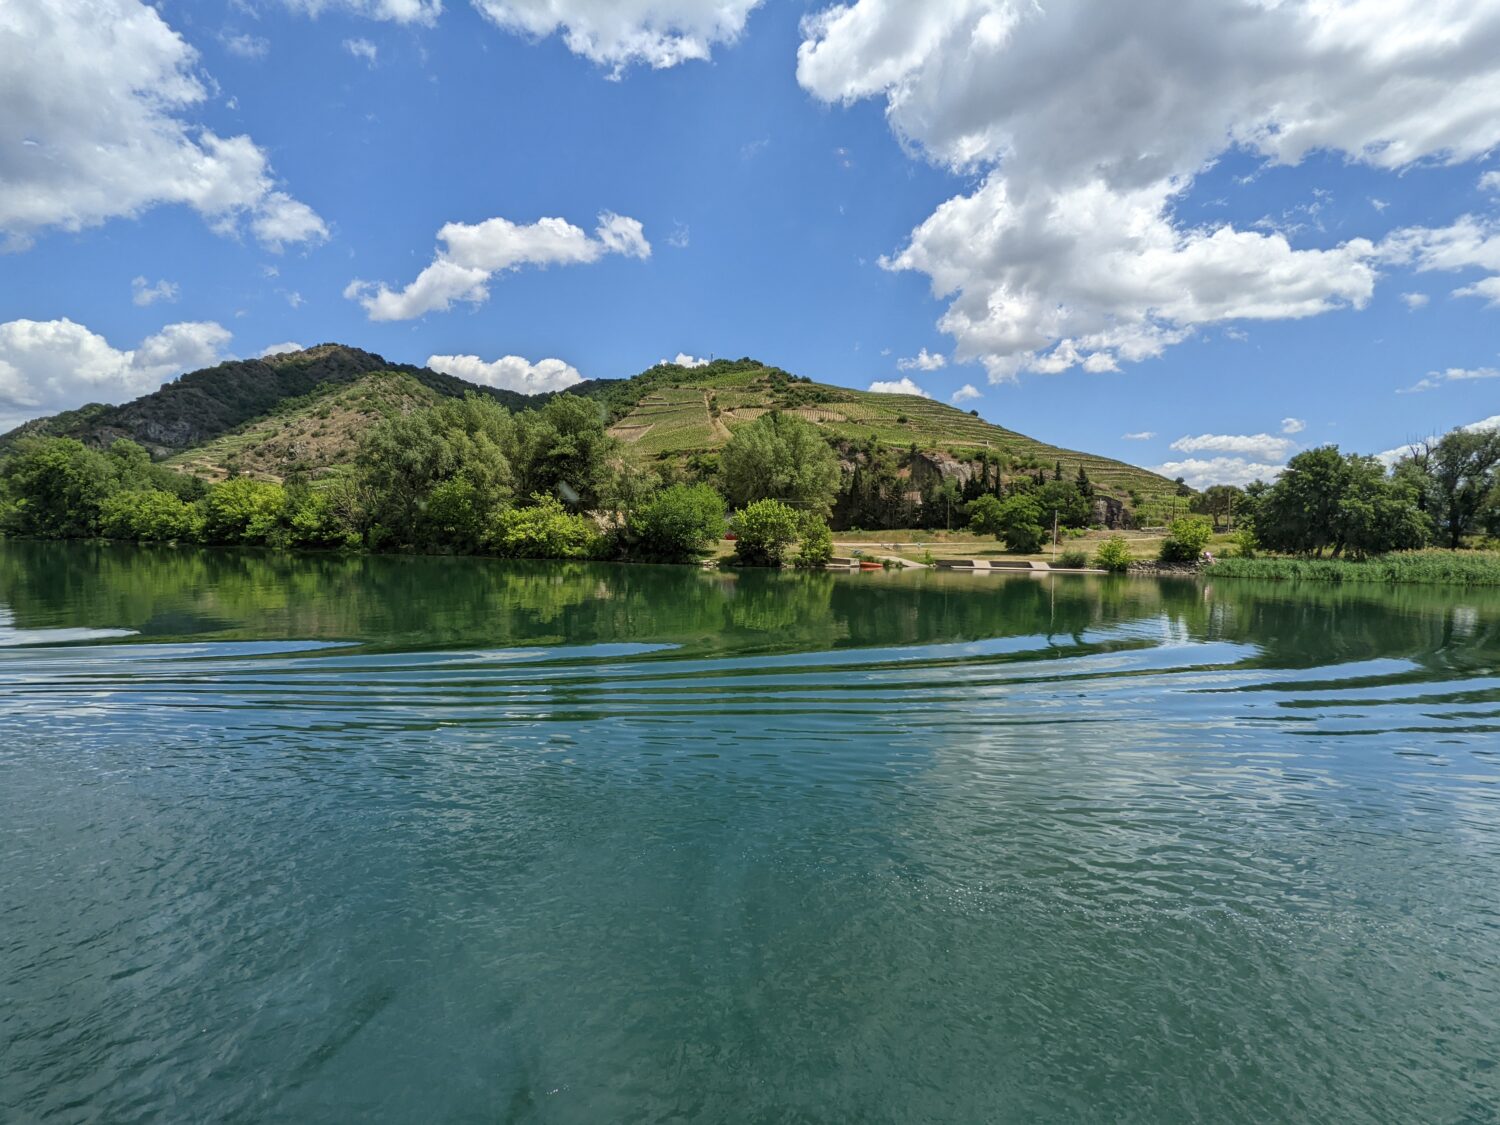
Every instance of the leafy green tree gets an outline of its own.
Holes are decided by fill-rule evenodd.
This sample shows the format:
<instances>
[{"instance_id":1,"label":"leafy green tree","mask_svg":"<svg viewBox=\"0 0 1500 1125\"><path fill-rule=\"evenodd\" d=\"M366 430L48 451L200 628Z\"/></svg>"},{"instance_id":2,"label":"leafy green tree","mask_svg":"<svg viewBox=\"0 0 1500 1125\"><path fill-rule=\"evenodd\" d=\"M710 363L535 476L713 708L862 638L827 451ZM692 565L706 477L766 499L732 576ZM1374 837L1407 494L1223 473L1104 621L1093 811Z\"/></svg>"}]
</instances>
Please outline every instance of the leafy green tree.
<instances>
[{"instance_id":1,"label":"leafy green tree","mask_svg":"<svg viewBox=\"0 0 1500 1125\"><path fill-rule=\"evenodd\" d=\"M762 499L749 504L735 513L732 523L737 537L735 551L737 563L746 566L781 566L785 560L787 549L798 540L800 527L799 512L776 499Z\"/></svg>"},{"instance_id":2,"label":"leafy green tree","mask_svg":"<svg viewBox=\"0 0 1500 1125\"><path fill-rule=\"evenodd\" d=\"M1292 458L1279 481L1251 499L1257 543L1270 550L1317 556L1329 552L1336 557L1346 554L1357 557L1420 546L1426 541L1429 525L1421 510L1417 490L1409 476L1388 477L1379 459L1352 454L1343 457L1335 445L1307 451Z\"/></svg>"},{"instance_id":3,"label":"leafy green tree","mask_svg":"<svg viewBox=\"0 0 1500 1125\"><path fill-rule=\"evenodd\" d=\"M1009 550L1016 553L1034 553L1041 548L1047 533L1043 525L1044 515L1036 493L1013 493L1000 501L992 497L982 497L971 506L970 528L980 534L992 534L1004 541ZM1045 515L1050 518L1050 510Z\"/></svg>"},{"instance_id":4,"label":"leafy green tree","mask_svg":"<svg viewBox=\"0 0 1500 1125\"><path fill-rule=\"evenodd\" d=\"M1213 485L1191 499L1189 509L1192 513L1210 517L1215 530L1230 520L1237 508L1243 509L1243 491L1232 485Z\"/></svg>"},{"instance_id":5,"label":"leafy green tree","mask_svg":"<svg viewBox=\"0 0 1500 1125\"><path fill-rule=\"evenodd\" d=\"M281 546L316 549L358 547L361 535L343 502L343 489L337 486L318 489L299 484L286 486L286 503L281 522Z\"/></svg>"},{"instance_id":6,"label":"leafy green tree","mask_svg":"<svg viewBox=\"0 0 1500 1125\"><path fill-rule=\"evenodd\" d=\"M830 511L839 488L840 471L837 458L815 425L794 415L773 411L736 430L720 454L720 478L727 500L741 508L760 500L773 499L825 515Z\"/></svg>"},{"instance_id":7,"label":"leafy green tree","mask_svg":"<svg viewBox=\"0 0 1500 1125\"><path fill-rule=\"evenodd\" d=\"M195 541L201 536L204 518L202 510L170 493L158 490L130 490L114 492L102 502L100 517L100 533L108 538L138 541Z\"/></svg>"},{"instance_id":8,"label":"leafy green tree","mask_svg":"<svg viewBox=\"0 0 1500 1125\"><path fill-rule=\"evenodd\" d=\"M833 557L833 542L832 533L827 523L822 517L810 514L804 514L801 531L801 539L793 560L795 566L802 569L814 569L826 566Z\"/></svg>"},{"instance_id":9,"label":"leafy green tree","mask_svg":"<svg viewBox=\"0 0 1500 1125\"><path fill-rule=\"evenodd\" d=\"M1349 484L1349 467L1336 446L1326 446L1303 452L1292 458L1278 480L1260 496L1256 510L1256 531L1259 542L1268 549L1293 553L1320 555L1336 543L1339 501Z\"/></svg>"},{"instance_id":10,"label":"leafy green tree","mask_svg":"<svg viewBox=\"0 0 1500 1125\"><path fill-rule=\"evenodd\" d=\"M1500 486L1500 430L1478 431L1455 429L1434 443L1422 443L1397 467L1396 476L1417 486L1421 504L1450 548L1459 548L1466 537L1483 530L1497 504L1497 490Z\"/></svg>"},{"instance_id":11,"label":"leafy green tree","mask_svg":"<svg viewBox=\"0 0 1500 1125\"><path fill-rule=\"evenodd\" d=\"M281 485L246 477L239 477L213 486L201 503L204 518L202 535L205 542L216 544L241 544L264 545L276 535L286 503L286 495Z\"/></svg>"},{"instance_id":12,"label":"leafy green tree","mask_svg":"<svg viewBox=\"0 0 1500 1125\"><path fill-rule=\"evenodd\" d=\"M604 555L605 541L592 520L585 516L569 512L555 497L539 494L533 496L531 506L524 508L502 508L492 516L485 546L503 558L571 559L595 559Z\"/></svg>"},{"instance_id":13,"label":"leafy green tree","mask_svg":"<svg viewBox=\"0 0 1500 1125\"><path fill-rule=\"evenodd\" d=\"M122 438L112 442L105 455L113 467L118 489L137 491L163 491L189 502L200 499L207 492L207 482L199 477L153 462L145 449L133 441Z\"/></svg>"},{"instance_id":14,"label":"leafy green tree","mask_svg":"<svg viewBox=\"0 0 1500 1125\"><path fill-rule=\"evenodd\" d=\"M107 456L71 438L27 438L19 442L15 451L0 468L11 503L9 529L21 534L49 538L80 538L98 534L102 503L117 487L117 467Z\"/></svg>"},{"instance_id":15,"label":"leafy green tree","mask_svg":"<svg viewBox=\"0 0 1500 1125\"><path fill-rule=\"evenodd\" d=\"M1161 544L1159 558L1164 562L1174 563L1195 562L1200 560L1213 535L1213 529L1209 520L1199 517L1184 517L1174 520L1170 525L1168 535Z\"/></svg>"},{"instance_id":16,"label":"leafy green tree","mask_svg":"<svg viewBox=\"0 0 1500 1125\"><path fill-rule=\"evenodd\" d=\"M1431 524L1418 505L1416 491L1406 482L1388 479L1378 461L1373 458L1356 458L1365 463L1366 471L1351 472L1349 485L1339 503L1339 541L1336 548L1351 557L1359 559L1393 550L1413 549L1426 545L1430 537Z\"/></svg>"},{"instance_id":17,"label":"leafy green tree","mask_svg":"<svg viewBox=\"0 0 1500 1125\"><path fill-rule=\"evenodd\" d=\"M1053 513L1056 512L1059 525L1065 527L1082 527L1087 525L1092 514L1092 505L1073 483L1055 480L1043 485L1032 494L1041 510L1043 526L1050 527Z\"/></svg>"},{"instance_id":18,"label":"leafy green tree","mask_svg":"<svg viewBox=\"0 0 1500 1125\"><path fill-rule=\"evenodd\" d=\"M1081 496L1088 500L1092 499L1095 493L1094 487L1082 463L1080 461L1075 482L1075 486Z\"/></svg>"},{"instance_id":19,"label":"leafy green tree","mask_svg":"<svg viewBox=\"0 0 1500 1125\"><path fill-rule=\"evenodd\" d=\"M607 434L605 412L599 403L578 396L565 394L550 399L539 411L529 411L516 416L512 443L508 448L518 495L550 495L577 509L592 510L602 507L610 491L612 466L618 461L619 442Z\"/></svg>"},{"instance_id":20,"label":"leafy green tree","mask_svg":"<svg viewBox=\"0 0 1500 1125\"><path fill-rule=\"evenodd\" d=\"M725 534L725 505L718 493L707 485L678 484L664 490L630 512L626 528L627 552L638 557L665 562L685 562L699 557Z\"/></svg>"},{"instance_id":21,"label":"leafy green tree","mask_svg":"<svg viewBox=\"0 0 1500 1125\"><path fill-rule=\"evenodd\" d=\"M471 394L462 400L446 400L436 406L387 419L365 437L356 459L357 474L366 501L372 544L414 547L442 545L458 549L475 549L495 509L512 497L512 470L504 449L515 441L510 414L490 399Z\"/></svg>"}]
</instances>

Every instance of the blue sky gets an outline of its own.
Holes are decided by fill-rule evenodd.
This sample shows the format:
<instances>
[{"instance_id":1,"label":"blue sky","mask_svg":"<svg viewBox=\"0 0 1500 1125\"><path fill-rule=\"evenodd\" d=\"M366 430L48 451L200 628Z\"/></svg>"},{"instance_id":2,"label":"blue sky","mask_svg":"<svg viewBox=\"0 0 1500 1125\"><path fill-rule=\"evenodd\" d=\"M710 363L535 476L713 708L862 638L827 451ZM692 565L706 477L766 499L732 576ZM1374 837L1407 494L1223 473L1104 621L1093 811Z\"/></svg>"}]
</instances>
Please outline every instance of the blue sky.
<instances>
[{"instance_id":1,"label":"blue sky","mask_svg":"<svg viewBox=\"0 0 1500 1125\"><path fill-rule=\"evenodd\" d=\"M1173 5L945 0L906 6L735 0L188 0L14 0L0 12L0 381L0 425L92 400L124 401L189 368L287 343L342 342L522 390L635 373L662 358L750 355L821 380L863 388L908 379L931 397L959 403L1006 427L1212 483L1270 473L1297 449L1329 441L1371 453L1500 412L1500 2L1442 7L1391 0L1263 8L1249 0L1209 0L1186 15Z\"/></svg>"}]
</instances>

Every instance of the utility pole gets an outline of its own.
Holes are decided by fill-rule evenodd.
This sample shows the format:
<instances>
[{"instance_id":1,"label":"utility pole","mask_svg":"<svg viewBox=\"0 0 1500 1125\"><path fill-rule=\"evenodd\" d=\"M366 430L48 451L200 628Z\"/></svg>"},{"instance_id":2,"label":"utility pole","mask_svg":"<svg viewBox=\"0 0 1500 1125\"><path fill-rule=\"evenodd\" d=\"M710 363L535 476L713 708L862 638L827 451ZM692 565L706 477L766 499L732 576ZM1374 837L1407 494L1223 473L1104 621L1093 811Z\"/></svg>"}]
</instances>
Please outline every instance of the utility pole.
<instances>
[{"instance_id":1,"label":"utility pole","mask_svg":"<svg viewBox=\"0 0 1500 1125\"><path fill-rule=\"evenodd\" d=\"M1058 539L1058 511L1055 507L1054 512L1054 521L1052 541L1052 558L1054 564L1056 562Z\"/></svg>"}]
</instances>

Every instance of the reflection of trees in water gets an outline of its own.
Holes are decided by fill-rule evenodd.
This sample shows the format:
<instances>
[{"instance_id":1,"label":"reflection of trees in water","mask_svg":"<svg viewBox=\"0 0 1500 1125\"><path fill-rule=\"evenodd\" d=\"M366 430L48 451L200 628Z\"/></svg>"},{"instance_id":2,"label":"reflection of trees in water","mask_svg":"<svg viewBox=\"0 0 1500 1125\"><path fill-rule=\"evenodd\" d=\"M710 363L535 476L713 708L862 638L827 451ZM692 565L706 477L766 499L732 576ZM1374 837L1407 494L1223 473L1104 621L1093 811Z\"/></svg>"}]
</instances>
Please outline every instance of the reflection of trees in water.
<instances>
[{"instance_id":1,"label":"reflection of trees in water","mask_svg":"<svg viewBox=\"0 0 1500 1125\"><path fill-rule=\"evenodd\" d=\"M1467 667L1495 659L1500 641L1500 591L1411 586L1387 587L1119 578L973 576L943 573L859 575L757 571L714 573L686 567L507 562L471 558L348 556L48 542L0 544L0 602L9 606L19 627L133 628L149 636L366 640L383 648L675 641L697 649L794 649L934 643L1036 635L1080 641L1086 633L1139 623L1161 623L1181 637L1254 644L1270 666L1307 667L1389 655Z\"/></svg>"}]
</instances>

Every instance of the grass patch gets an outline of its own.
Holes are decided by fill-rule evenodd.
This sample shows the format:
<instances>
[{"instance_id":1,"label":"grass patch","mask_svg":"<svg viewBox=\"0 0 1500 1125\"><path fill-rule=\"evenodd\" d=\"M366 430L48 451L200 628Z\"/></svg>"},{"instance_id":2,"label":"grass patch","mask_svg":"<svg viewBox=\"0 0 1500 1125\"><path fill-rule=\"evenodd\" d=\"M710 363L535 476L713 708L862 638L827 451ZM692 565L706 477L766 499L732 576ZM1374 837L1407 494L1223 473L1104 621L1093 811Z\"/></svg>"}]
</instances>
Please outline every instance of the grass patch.
<instances>
[{"instance_id":1,"label":"grass patch","mask_svg":"<svg viewBox=\"0 0 1500 1125\"><path fill-rule=\"evenodd\" d=\"M1328 582L1438 584L1474 586L1500 586L1500 552L1429 550L1395 553L1361 562L1337 559L1259 558L1225 558L1212 567L1211 576L1282 580L1290 579Z\"/></svg>"}]
</instances>

